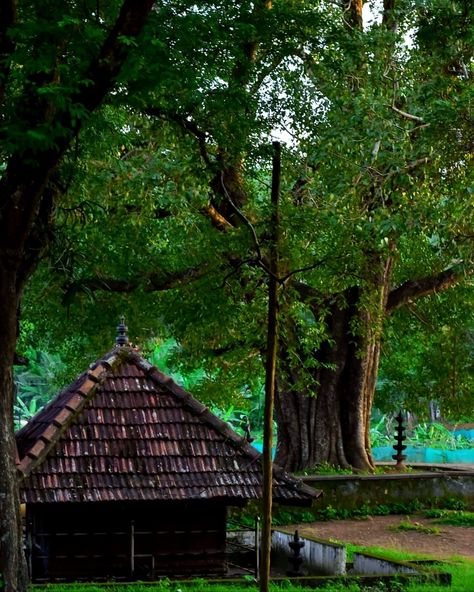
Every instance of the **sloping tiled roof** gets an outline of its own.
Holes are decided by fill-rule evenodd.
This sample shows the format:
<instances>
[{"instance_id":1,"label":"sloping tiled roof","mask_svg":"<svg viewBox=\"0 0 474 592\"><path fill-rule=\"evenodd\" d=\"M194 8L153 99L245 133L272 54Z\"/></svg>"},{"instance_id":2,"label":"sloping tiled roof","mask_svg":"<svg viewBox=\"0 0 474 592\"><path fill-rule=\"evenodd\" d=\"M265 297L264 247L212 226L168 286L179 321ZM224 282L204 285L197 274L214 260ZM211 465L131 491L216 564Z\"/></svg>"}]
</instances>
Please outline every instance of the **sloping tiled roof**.
<instances>
[{"instance_id":1,"label":"sloping tiled roof","mask_svg":"<svg viewBox=\"0 0 474 592\"><path fill-rule=\"evenodd\" d=\"M16 434L19 457L18 469L23 476L21 490L22 500L28 503L87 501L208 499L222 497L246 500L261 498L261 455L242 438L195 399L127 346L115 348L61 393ZM274 499L283 502L303 503L311 501L319 493L274 467Z\"/></svg>"}]
</instances>

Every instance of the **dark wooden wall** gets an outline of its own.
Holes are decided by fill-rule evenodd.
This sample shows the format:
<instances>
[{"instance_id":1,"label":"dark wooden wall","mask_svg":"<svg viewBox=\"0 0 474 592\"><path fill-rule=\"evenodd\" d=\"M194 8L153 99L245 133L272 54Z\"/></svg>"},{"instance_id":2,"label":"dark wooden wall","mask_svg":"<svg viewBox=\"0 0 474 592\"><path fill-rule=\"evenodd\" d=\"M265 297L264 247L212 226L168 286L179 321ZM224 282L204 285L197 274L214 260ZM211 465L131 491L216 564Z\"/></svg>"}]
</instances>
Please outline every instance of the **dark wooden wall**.
<instances>
[{"instance_id":1,"label":"dark wooden wall","mask_svg":"<svg viewBox=\"0 0 474 592\"><path fill-rule=\"evenodd\" d=\"M225 573L225 545L226 507L223 502L209 501L189 502L123 502L36 504L27 506L27 547L32 578L35 582L45 581L154 579L163 576L179 577L221 575Z\"/></svg>"}]
</instances>

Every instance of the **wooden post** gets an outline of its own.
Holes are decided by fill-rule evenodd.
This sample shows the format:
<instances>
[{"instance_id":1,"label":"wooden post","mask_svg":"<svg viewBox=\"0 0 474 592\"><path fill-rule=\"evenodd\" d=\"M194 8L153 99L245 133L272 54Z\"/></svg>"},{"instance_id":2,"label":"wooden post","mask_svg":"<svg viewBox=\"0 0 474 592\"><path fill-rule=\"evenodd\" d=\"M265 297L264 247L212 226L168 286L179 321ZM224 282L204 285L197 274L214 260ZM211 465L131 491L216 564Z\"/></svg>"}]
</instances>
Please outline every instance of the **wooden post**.
<instances>
[{"instance_id":1,"label":"wooden post","mask_svg":"<svg viewBox=\"0 0 474 592\"><path fill-rule=\"evenodd\" d=\"M255 519L255 551L256 555L255 560L256 560L255 567L255 580L259 582L260 574L260 518L257 516Z\"/></svg>"},{"instance_id":2,"label":"wooden post","mask_svg":"<svg viewBox=\"0 0 474 592\"><path fill-rule=\"evenodd\" d=\"M25 553L26 557L28 572L28 577L31 582L33 576L32 571L33 560L32 556L33 552L33 519L27 505L25 511L26 512L25 517L26 530Z\"/></svg>"},{"instance_id":3,"label":"wooden post","mask_svg":"<svg viewBox=\"0 0 474 592\"><path fill-rule=\"evenodd\" d=\"M278 333L277 328L278 306L278 250L280 221L279 216L279 204L281 165L281 147L279 142L273 142L274 151L273 158L271 199L272 206L271 223L271 241L269 266L270 272L268 294L268 318L265 389L264 427L263 444L263 497L262 504L263 508L260 583L260 592L268 592L270 577L271 530L272 514L272 491L273 469L272 451L273 439L273 416L275 388Z\"/></svg>"},{"instance_id":4,"label":"wooden post","mask_svg":"<svg viewBox=\"0 0 474 592\"><path fill-rule=\"evenodd\" d=\"M135 525L134 520L131 521L130 532L130 575L132 579L134 577L135 567Z\"/></svg>"}]
</instances>

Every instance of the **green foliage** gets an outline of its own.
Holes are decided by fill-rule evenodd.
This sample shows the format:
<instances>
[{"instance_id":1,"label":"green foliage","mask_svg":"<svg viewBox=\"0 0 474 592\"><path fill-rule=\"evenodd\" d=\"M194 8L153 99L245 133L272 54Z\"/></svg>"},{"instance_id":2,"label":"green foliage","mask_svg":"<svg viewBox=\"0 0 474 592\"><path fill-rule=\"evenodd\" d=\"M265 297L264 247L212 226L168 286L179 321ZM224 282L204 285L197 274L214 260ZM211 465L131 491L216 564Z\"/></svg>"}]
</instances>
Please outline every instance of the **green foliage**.
<instances>
[{"instance_id":1,"label":"green foliage","mask_svg":"<svg viewBox=\"0 0 474 592\"><path fill-rule=\"evenodd\" d=\"M370 516L383 516L393 514L402 514L406 515L418 512L427 506L415 500L409 503L379 504L375 506L371 506L364 504L357 508L350 509L344 508L338 508L328 505L322 508L301 509L297 508L293 509L277 506L274 510L272 519L274 526L284 526L292 524L305 523L317 521L339 520L352 519L364 519ZM254 526L255 515L258 514L258 508L254 507L250 507L243 510L234 511L232 516L235 521L253 528Z\"/></svg>"},{"instance_id":2,"label":"green foliage","mask_svg":"<svg viewBox=\"0 0 474 592\"><path fill-rule=\"evenodd\" d=\"M429 534L438 535L442 532L439 528L435 527L429 527L424 525L417 521L413 522L407 517L407 519L400 521L400 523L391 527L391 530L404 532L405 531L412 531L419 532L425 534Z\"/></svg>"},{"instance_id":3,"label":"green foliage","mask_svg":"<svg viewBox=\"0 0 474 592\"><path fill-rule=\"evenodd\" d=\"M457 526L474 527L474 512L468 512L459 510L439 509L433 509L425 511L425 516L428 518L434 518L436 523Z\"/></svg>"},{"instance_id":4,"label":"green foliage","mask_svg":"<svg viewBox=\"0 0 474 592\"><path fill-rule=\"evenodd\" d=\"M421 418L428 418L428 401L436 401L440 405L442 416L448 419L472 415L474 409L472 395L474 387L473 377L474 327L471 322L474 305L472 286L467 285L441 295L434 299L420 301L390 318L387 323L384 349L377 389L377 406L385 412L400 408L414 413Z\"/></svg>"},{"instance_id":5,"label":"green foliage","mask_svg":"<svg viewBox=\"0 0 474 592\"><path fill-rule=\"evenodd\" d=\"M425 7L410 1L397 12L399 28L393 33L374 20L360 33L349 29L337 5L302 2L276 2L272 10L260 12L250 3L215 5L173 0L154 12L142 40L121 39L133 50L108 105L88 119L75 145L58 170L60 184L69 189L56 214L55 233L48 260L39 268L24 300L23 315L33 321L42 349L60 353L72 376L113 345L114 327L120 314L125 311L135 343L175 338L178 361L172 368L181 378L191 377L194 394L238 423L243 410L257 426L263 370L261 355L265 348L266 275L256 264L255 248L248 227L229 214L234 226L225 232L217 231L203 214L209 203L228 210L225 196L215 189L219 175L233 168L240 174L241 209L252 224L264 256L268 249L270 156L267 139L287 128L281 202L281 259L284 270L302 270L284 282L281 333L295 390L317 394L319 369L336 367L338 361L321 356L321 349L333 345L329 329L334 305L346 306L343 291L357 287L362 313L370 313L376 333L382 327L374 262L394 257L393 286L452 267L463 269L470 261L472 158L470 147L472 86L461 68L471 69L472 30L456 3L436 1ZM70 100L85 71L92 50L99 47L117 3L110 3L94 18L81 4L62 7L53 2L55 10L32 8L13 33L19 39L5 145L53 145L65 130L44 128L23 129L27 123L17 117L16 93L31 75L50 71L57 57L50 43L68 33L61 82L43 84L40 95L51 97L53 107L80 118L81 106ZM404 328L390 320L384 352L391 361L384 364L379 399L390 411L399 400L421 409L432 398L450 398L452 410L466 408L472 376L465 334L446 311L444 326L449 329L441 340L438 324L425 339L412 331L412 305ZM453 388L448 388L449 358L430 354L446 352L447 343L463 369ZM351 325L354 343L365 329L359 317ZM310 299L302 298L297 288L303 286L314 292ZM440 297L436 297L431 316L436 318ZM427 123L419 126L401 110ZM395 333L401 342L389 352ZM255 43L255 60L247 59ZM406 44L407 31L415 42Z\"/></svg>"},{"instance_id":6,"label":"green foliage","mask_svg":"<svg viewBox=\"0 0 474 592\"><path fill-rule=\"evenodd\" d=\"M467 506L467 505L464 501L457 498L449 498L444 501L442 506L444 509L451 510L465 510Z\"/></svg>"},{"instance_id":7,"label":"green foliage","mask_svg":"<svg viewBox=\"0 0 474 592\"><path fill-rule=\"evenodd\" d=\"M407 431L407 436L404 443L409 446L427 447L446 450L459 450L472 448L472 442L467 438L461 435L455 435L443 425L436 422L430 423L421 423L417 425L411 430ZM372 423L370 431L372 446L383 446L392 445L395 443L393 418L383 414L380 418Z\"/></svg>"},{"instance_id":8,"label":"green foliage","mask_svg":"<svg viewBox=\"0 0 474 592\"><path fill-rule=\"evenodd\" d=\"M391 423L389 424L387 415L382 414L376 421L372 420L370 428L370 435L371 443L373 447L382 446L393 445L394 441L394 435L391 429Z\"/></svg>"},{"instance_id":9,"label":"green foliage","mask_svg":"<svg viewBox=\"0 0 474 592\"><path fill-rule=\"evenodd\" d=\"M436 507L427 509L426 505L416 500L408 503L401 502L371 506L364 504L357 508L339 508L328 505L323 508L302 509L276 508L273 515L273 525L279 526L320 521L355 519L365 519L371 516L403 515L407 516L423 512L427 518L446 518L446 522L438 522L442 524L451 524L448 520L452 518L452 524L471 526L473 513L462 510L460 507L465 508L465 503L461 500L449 500L435 501ZM239 511L236 515L238 522L253 528L254 522L255 509ZM458 509L451 509L454 505ZM411 527L408 523L407 529Z\"/></svg>"},{"instance_id":10,"label":"green foliage","mask_svg":"<svg viewBox=\"0 0 474 592\"><path fill-rule=\"evenodd\" d=\"M317 511L315 514L317 520L342 520L352 518L366 518L370 516L397 514L409 514L417 511L424 506L419 501L415 501L408 503L403 503L381 504L374 506L370 506L367 504L362 504L360 507L351 509L341 508L335 508L330 505Z\"/></svg>"},{"instance_id":11,"label":"green foliage","mask_svg":"<svg viewBox=\"0 0 474 592\"><path fill-rule=\"evenodd\" d=\"M313 511L307 510L292 510L279 508L273 513L272 520L272 524L276 526L281 526L290 524L294 524L306 522L311 522L315 520L315 515Z\"/></svg>"},{"instance_id":12,"label":"green foliage","mask_svg":"<svg viewBox=\"0 0 474 592\"><path fill-rule=\"evenodd\" d=\"M59 356L30 348L25 351L28 362L28 366L19 366L15 368L14 376L16 388L16 401L14 409L16 428L21 427L47 403L58 391L60 379L64 370L64 365Z\"/></svg>"},{"instance_id":13,"label":"green foliage","mask_svg":"<svg viewBox=\"0 0 474 592\"><path fill-rule=\"evenodd\" d=\"M159 343L156 343L156 340L146 347L144 353L149 361L164 373L172 377L175 381L186 389L191 390L207 378L204 369L195 369L192 373L184 375L173 365L173 361L176 357L176 353L179 352L179 347L174 339L170 338ZM151 350L147 355L147 350Z\"/></svg>"},{"instance_id":14,"label":"green foliage","mask_svg":"<svg viewBox=\"0 0 474 592\"><path fill-rule=\"evenodd\" d=\"M421 446L429 446L434 448L451 449L450 450L471 448L472 444L468 439L462 436L453 435L451 431L441 424L434 423L422 424L416 426L407 441L411 444Z\"/></svg>"}]
</instances>

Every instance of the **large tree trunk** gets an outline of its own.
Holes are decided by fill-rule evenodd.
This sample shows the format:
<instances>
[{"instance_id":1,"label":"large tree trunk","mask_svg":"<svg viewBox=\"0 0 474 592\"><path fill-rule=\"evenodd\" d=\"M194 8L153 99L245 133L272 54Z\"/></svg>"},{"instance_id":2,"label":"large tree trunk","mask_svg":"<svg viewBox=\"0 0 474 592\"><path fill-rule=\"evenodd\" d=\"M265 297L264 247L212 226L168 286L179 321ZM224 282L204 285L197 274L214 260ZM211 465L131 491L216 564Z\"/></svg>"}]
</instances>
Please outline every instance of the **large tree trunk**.
<instances>
[{"instance_id":1,"label":"large tree trunk","mask_svg":"<svg viewBox=\"0 0 474 592\"><path fill-rule=\"evenodd\" d=\"M0 441L2 445L0 456L0 531L2 535L0 539L0 572L2 576L6 592L21 592L26 591L27 583L27 572L22 549L22 529L17 475L16 470L16 448L13 425L13 401L14 393L12 372L17 334L18 311L20 295L16 283L16 275L14 270L9 268L8 264L0 261L0 395Z\"/></svg>"},{"instance_id":2,"label":"large tree trunk","mask_svg":"<svg viewBox=\"0 0 474 592\"><path fill-rule=\"evenodd\" d=\"M315 390L301 387L305 382L301 376L302 370L294 365L291 348L298 347L296 334L280 346L280 362L279 385L276 395L276 415L278 427L278 440L276 462L288 470L296 471L322 463L365 470L373 470L373 464L370 448L370 418L379 364L381 337L381 326L385 312L391 271L391 259L383 265L377 280L370 290L370 298L359 288L350 288L332 303L327 319L329 337L314 354L317 361L317 368L312 371ZM287 328L286 337L291 336L291 329Z\"/></svg>"},{"instance_id":3,"label":"large tree trunk","mask_svg":"<svg viewBox=\"0 0 474 592\"><path fill-rule=\"evenodd\" d=\"M17 107L14 117L20 129L55 129L50 142L45 142L42 148L19 144L9 157L6 168L0 178L0 444L0 566L4 587L9 592L23 592L26 588L27 577L22 547L13 422L13 391L12 370L17 334L18 311L23 287L49 242L52 228L51 217L54 207L54 195L47 190L48 182L72 142L91 113L100 106L114 83L128 54L126 39L139 35L153 7L154 0L123 0L115 20L104 24L110 30L98 54L94 56L96 47L91 47L92 59L88 67L84 64L78 68L78 80L71 79L71 91L61 108L54 99L50 102L41 90L49 85L48 75L45 80L42 72L31 72L24 82L24 89L19 82L20 95L14 101ZM15 22L16 3L12 1L6 11L0 7L0 16L6 17L0 23L0 49L3 63L10 64L8 53L14 48L7 30ZM71 112L69 105L81 105L81 114ZM63 45L56 36L51 43L58 41L58 46L52 45L51 49L59 50ZM3 68L4 84L9 73ZM11 125L6 112L6 129ZM71 77L77 64L71 63ZM0 98L6 87L0 84ZM41 39L38 47L43 47Z\"/></svg>"}]
</instances>

